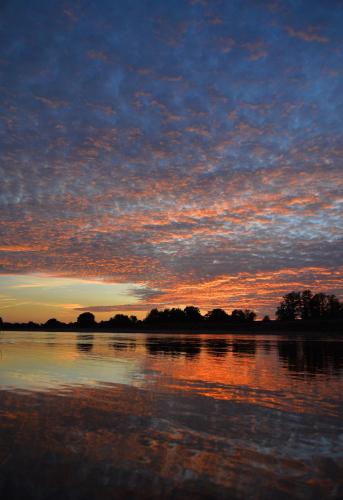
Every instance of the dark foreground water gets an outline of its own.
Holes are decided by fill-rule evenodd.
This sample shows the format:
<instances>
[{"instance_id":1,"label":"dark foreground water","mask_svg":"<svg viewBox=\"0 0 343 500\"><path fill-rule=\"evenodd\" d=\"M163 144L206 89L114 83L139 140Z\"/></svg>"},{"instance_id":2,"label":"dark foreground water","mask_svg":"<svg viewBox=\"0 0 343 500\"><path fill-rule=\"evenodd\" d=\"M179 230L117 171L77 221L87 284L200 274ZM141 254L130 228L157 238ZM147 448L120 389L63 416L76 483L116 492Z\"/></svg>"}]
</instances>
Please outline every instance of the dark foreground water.
<instances>
[{"instance_id":1,"label":"dark foreground water","mask_svg":"<svg viewBox=\"0 0 343 500\"><path fill-rule=\"evenodd\" d=\"M1 332L0 337L0 499L16 499L83 500L127 498L166 499L172 498L307 499L343 498L343 341L335 339L314 338L306 340L276 336L101 334Z\"/></svg>"}]
</instances>

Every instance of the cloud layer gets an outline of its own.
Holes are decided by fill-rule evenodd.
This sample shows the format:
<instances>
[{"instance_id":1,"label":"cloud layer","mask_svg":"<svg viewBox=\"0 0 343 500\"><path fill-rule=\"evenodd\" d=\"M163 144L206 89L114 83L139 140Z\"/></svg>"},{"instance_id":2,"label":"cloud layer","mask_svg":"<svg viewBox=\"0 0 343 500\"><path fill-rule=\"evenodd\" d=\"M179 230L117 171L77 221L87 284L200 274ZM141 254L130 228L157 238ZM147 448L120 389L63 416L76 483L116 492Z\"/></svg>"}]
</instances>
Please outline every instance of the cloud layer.
<instances>
[{"instance_id":1,"label":"cloud layer","mask_svg":"<svg viewBox=\"0 0 343 500\"><path fill-rule=\"evenodd\" d=\"M7 2L2 8L1 94L1 210L0 273L7 274L46 273L50 275L103 280L115 283L136 283L131 295L138 300L137 310L152 304L251 307L268 312L283 292L306 286L342 294L343 202L342 157L343 150L342 37L343 10L341 2L302 1L298 6L291 2L214 1L132 2Z\"/></svg>"}]
</instances>

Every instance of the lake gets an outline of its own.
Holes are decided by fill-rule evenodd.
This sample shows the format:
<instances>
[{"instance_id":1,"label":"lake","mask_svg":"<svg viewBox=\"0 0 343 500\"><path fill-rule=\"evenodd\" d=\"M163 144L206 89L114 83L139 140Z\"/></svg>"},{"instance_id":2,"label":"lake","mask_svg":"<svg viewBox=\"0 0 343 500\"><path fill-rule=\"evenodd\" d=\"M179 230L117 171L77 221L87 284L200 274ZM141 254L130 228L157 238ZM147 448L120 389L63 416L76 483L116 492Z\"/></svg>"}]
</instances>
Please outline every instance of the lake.
<instances>
[{"instance_id":1,"label":"lake","mask_svg":"<svg viewBox=\"0 0 343 500\"><path fill-rule=\"evenodd\" d=\"M308 499L343 498L343 339L314 336L296 337L269 335L204 335L17 332L0 332L0 497L7 500L19 498L56 500L193 498L206 499Z\"/></svg>"}]
</instances>

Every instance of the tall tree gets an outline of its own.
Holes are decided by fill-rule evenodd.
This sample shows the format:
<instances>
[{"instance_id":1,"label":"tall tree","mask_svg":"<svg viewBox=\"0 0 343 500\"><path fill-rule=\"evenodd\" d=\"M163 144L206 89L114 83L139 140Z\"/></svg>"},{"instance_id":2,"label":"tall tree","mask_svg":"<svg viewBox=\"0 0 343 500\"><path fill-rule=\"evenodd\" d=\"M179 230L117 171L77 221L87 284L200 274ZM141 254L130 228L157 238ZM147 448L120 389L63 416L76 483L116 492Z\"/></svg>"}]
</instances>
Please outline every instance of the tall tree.
<instances>
[{"instance_id":1,"label":"tall tree","mask_svg":"<svg viewBox=\"0 0 343 500\"><path fill-rule=\"evenodd\" d=\"M215 308L207 313L205 316L205 319L210 322L217 323L226 323L230 318L230 316L223 309L219 308Z\"/></svg>"},{"instance_id":2,"label":"tall tree","mask_svg":"<svg viewBox=\"0 0 343 500\"><path fill-rule=\"evenodd\" d=\"M306 290L302 292L292 292L284 296L282 301L276 311L276 315L279 320L291 320L300 319L304 320L315 319L336 319L343 316L343 305L335 295L327 295L321 292L317 293L314 296L310 290Z\"/></svg>"},{"instance_id":3,"label":"tall tree","mask_svg":"<svg viewBox=\"0 0 343 500\"><path fill-rule=\"evenodd\" d=\"M198 307L190 306L188 306L184 308L185 318L188 321L192 321L194 322L201 321L203 318Z\"/></svg>"},{"instance_id":4,"label":"tall tree","mask_svg":"<svg viewBox=\"0 0 343 500\"><path fill-rule=\"evenodd\" d=\"M95 326L95 318L93 314L89 312L85 312L81 314L80 314L77 319L77 325L82 328L91 328L91 327Z\"/></svg>"},{"instance_id":5,"label":"tall tree","mask_svg":"<svg viewBox=\"0 0 343 500\"><path fill-rule=\"evenodd\" d=\"M313 297L311 290L304 290L301 294L301 312L300 310L301 319L305 320L311 318L311 301Z\"/></svg>"},{"instance_id":6,"label":"tall tree","mask_svg":"<svg viewBox=\"0 0 343 500\"><path fill-rule=\"evenodd\" d=\"M299 318L301 310L301 296L300 292L293 291L283 296L283 299L276 311L276 315L279 320L284 321L292 321Z\"/></svg>"}]
</instances>

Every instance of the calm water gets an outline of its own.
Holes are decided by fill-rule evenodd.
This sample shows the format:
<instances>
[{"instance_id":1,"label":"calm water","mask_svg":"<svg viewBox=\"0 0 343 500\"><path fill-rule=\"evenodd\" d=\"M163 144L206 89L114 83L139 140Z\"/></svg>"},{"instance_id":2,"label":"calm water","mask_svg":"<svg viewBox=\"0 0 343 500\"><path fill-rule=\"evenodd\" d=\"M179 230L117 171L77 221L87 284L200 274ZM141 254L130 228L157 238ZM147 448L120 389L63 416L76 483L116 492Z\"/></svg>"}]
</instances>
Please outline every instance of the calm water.
<instances>
[{"instance_id":1,"label":"calm water","mask_svg":"<svg viewBox=\"0 0 343 500\"><path fill-rule=\"evenodd\" d=\"M336 339L290 339L281 336L100 334L1 332L0 337L0 498L51 499L61 500L133 498L221 498L286 499L343 498L343 341Z\"/></svg>"}]
</instances>

